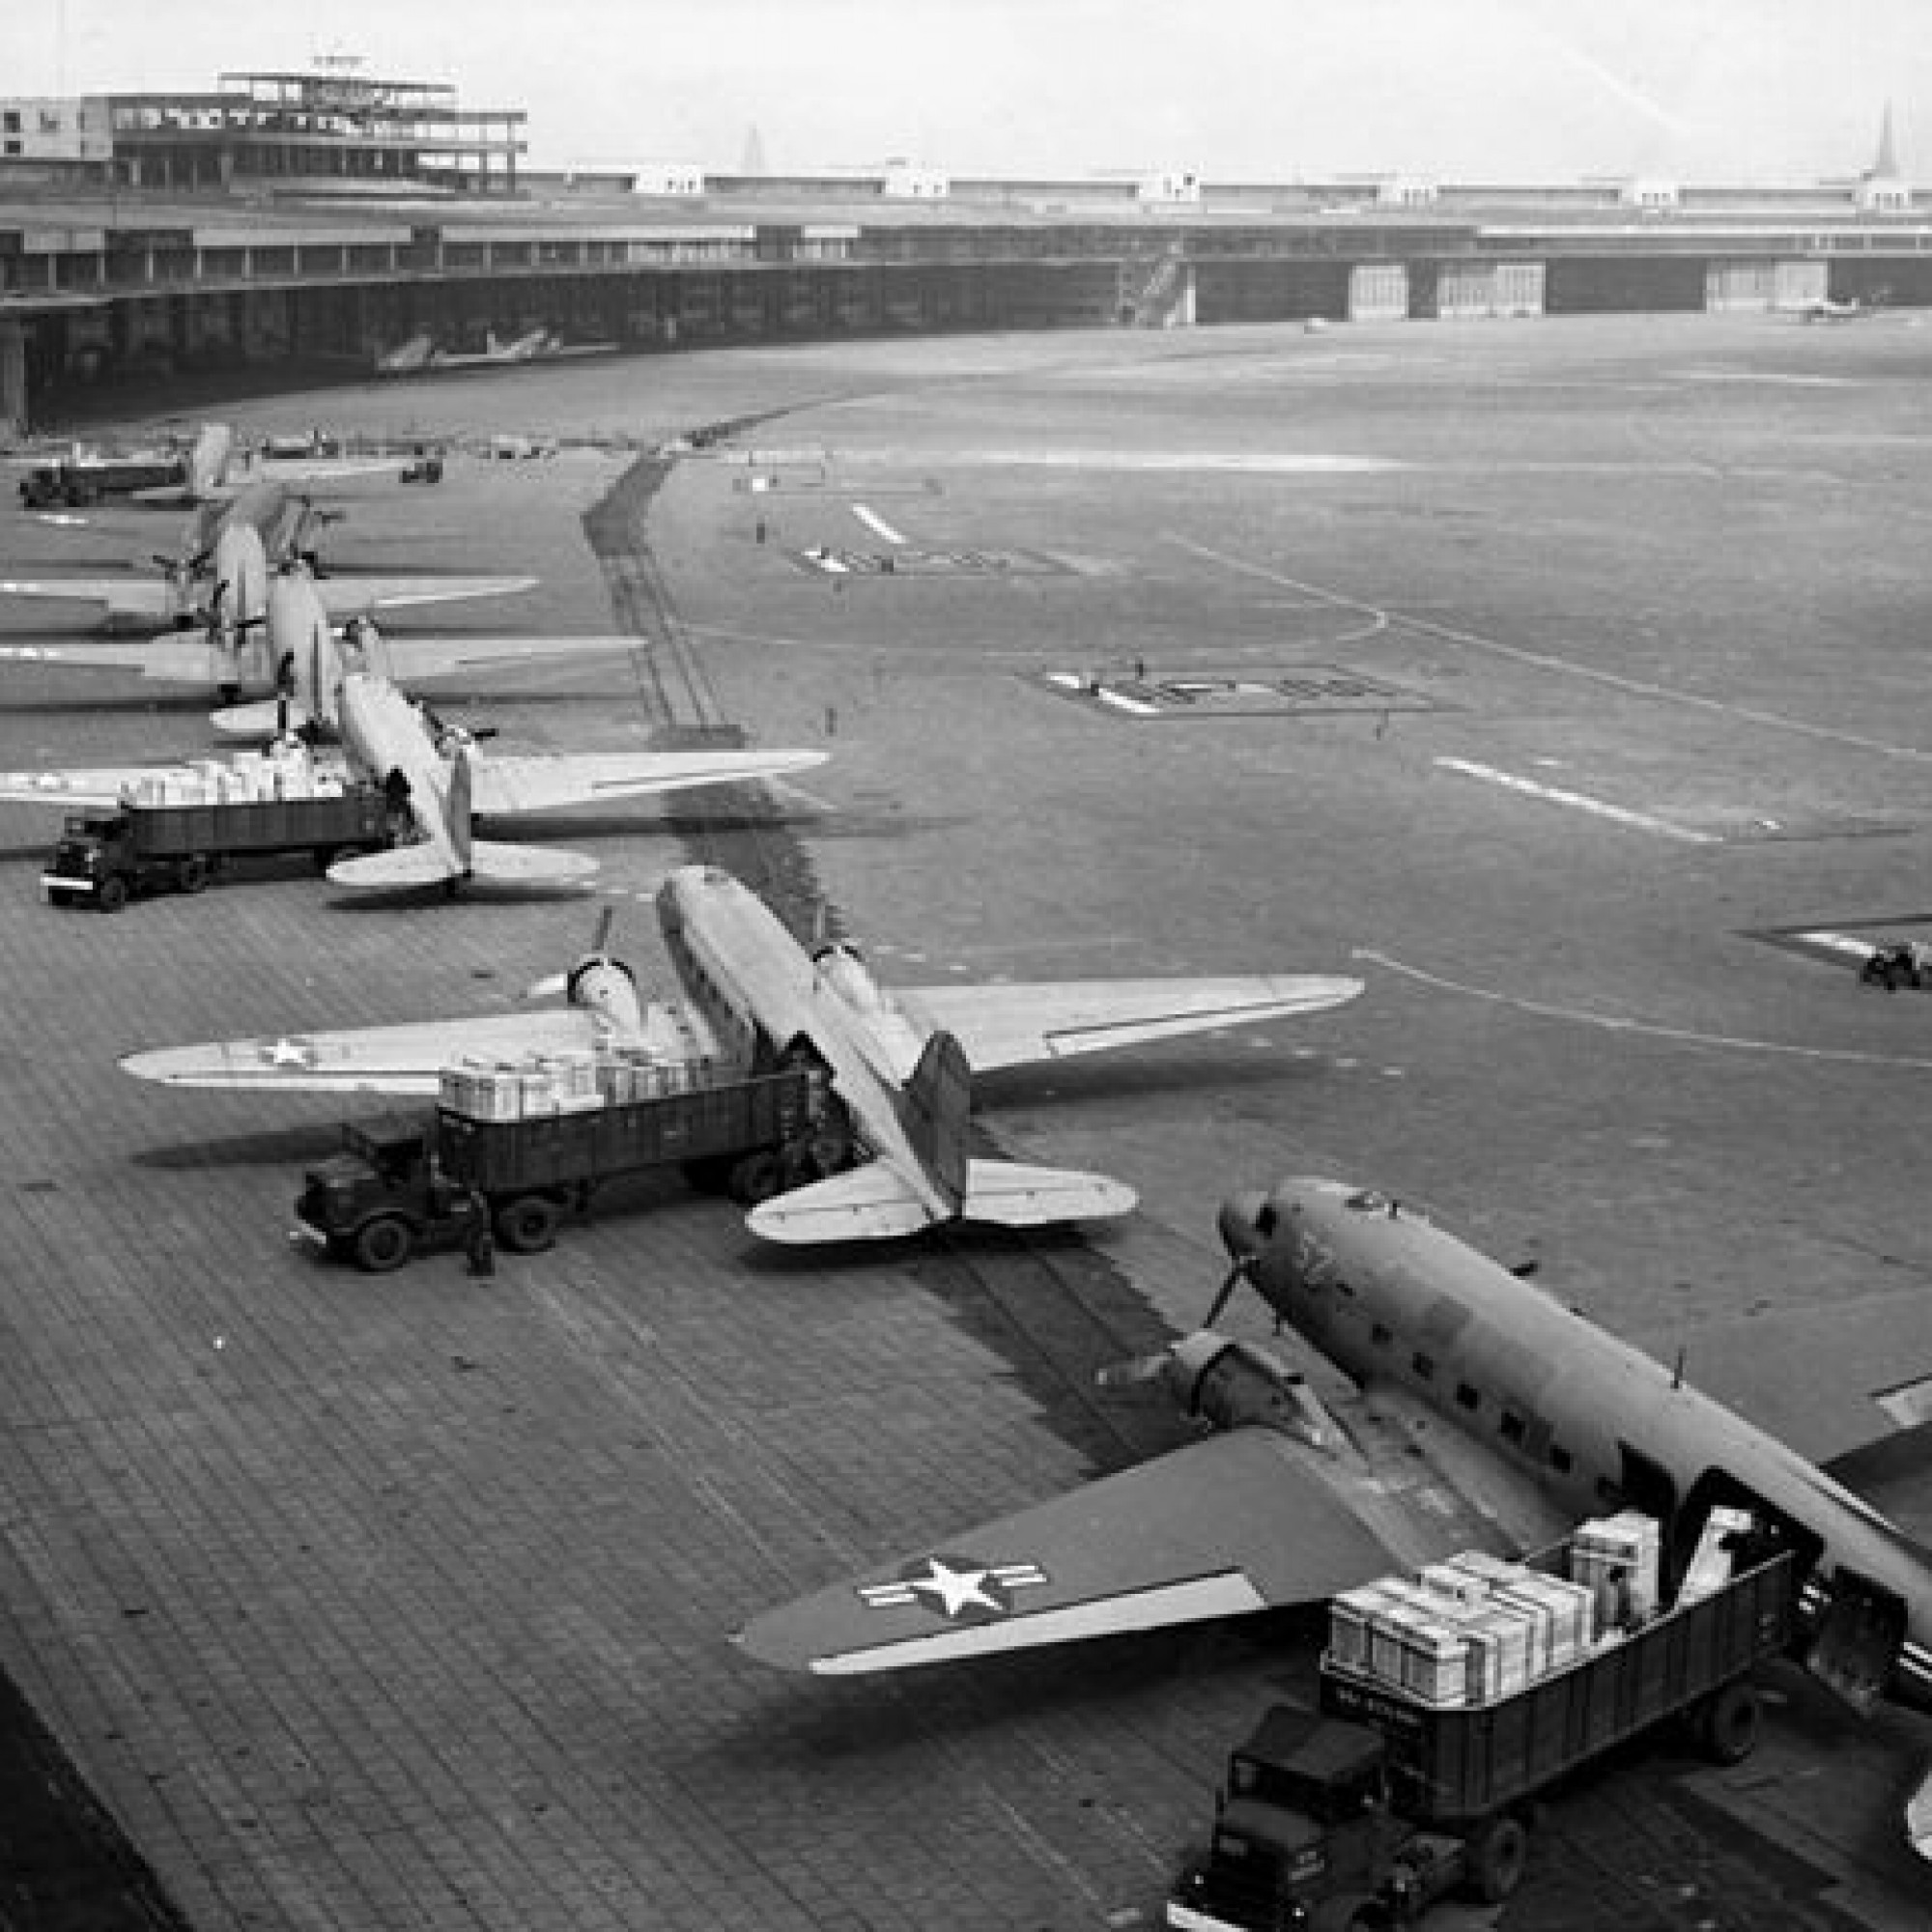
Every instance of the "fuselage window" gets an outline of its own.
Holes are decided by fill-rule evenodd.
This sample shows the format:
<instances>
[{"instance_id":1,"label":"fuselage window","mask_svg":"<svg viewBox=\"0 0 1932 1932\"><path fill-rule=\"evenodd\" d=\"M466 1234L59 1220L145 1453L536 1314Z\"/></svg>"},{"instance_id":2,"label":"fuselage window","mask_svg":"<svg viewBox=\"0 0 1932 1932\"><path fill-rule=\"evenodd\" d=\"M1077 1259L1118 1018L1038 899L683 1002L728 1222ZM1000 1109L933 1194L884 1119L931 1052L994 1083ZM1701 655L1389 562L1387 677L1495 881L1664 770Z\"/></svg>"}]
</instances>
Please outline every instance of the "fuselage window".
<instances>
[{"instance_id":1,"label":"fuselage window","mask_svg":"<svg viewBox=\"0 0 1932 1932\"><path fill-rule=\"evenodd\" d=\"M1519 1445L1522 1442L1526 1432L1524 1419L1513 1412L1505 1410L1501 1416L1499 1426L1500 1432L1506 1440Z\"/></svg>"},{"instance_id":2,"label":"fuselage window","mask_svg":"<svg viewBox=\"0 0 1932 1932\"><path fill-rule=\"evenodd\" d=\"M1574 1465L1574 1460L1570 1452L1559 1444L1551 1443L1548 1452L1548 1458L1551 1467L1559 1473L1569 1474Z\"/></svg>"},{"instance_id":3,"label":"fuselage window","mask_svg":"<svg viewBox=\"0 0 1932 1932\"><path fill-rule=\"evenodd\" d=\"M1600 1503L1610 1510L1620 1510L1625 1500L1621 1488L1612 1480L1606 1477L1598 1477L1595 1487L1595 1492Z\"/></svg>"},{"instance_id":4,"label":"fuselage window","mask_svg":"<svg viewBox=\"0 0 1932 1932\"><path fill-rule=\"evenodd\" d=\"M1459 1405L1466 1409L1473 1411L1480 1407L1480 1393L1475 1387L1465 1382L1458 1384L1456 1392L1456 1400Z\"/></svg>"},{"instance_id":5,"label":"fuselage window","mask_svg":"<svg viewBox=\"0 0 1932 1932\"><path fill-rule=\"evenodd\" d=\"M1415 1374L1421 1378L1432 1379L1435 1372L1435 1364L1434 1358L1425 1353L1417 1351L1412 1358L1412 1364Z\"/></svg>"},{"instance_id":6,"label":"fuselage window","mask_svg":"<svg viewBox=\"0 0 1932 1932\"><path fill-rule=\"evenodd\" d=\"M1371 1342L1378 1346L1389 1346L1393 1341L1392 1331L1385 1325L1377 1321L1371 1328Z\"/></svg>"}]
</instances>

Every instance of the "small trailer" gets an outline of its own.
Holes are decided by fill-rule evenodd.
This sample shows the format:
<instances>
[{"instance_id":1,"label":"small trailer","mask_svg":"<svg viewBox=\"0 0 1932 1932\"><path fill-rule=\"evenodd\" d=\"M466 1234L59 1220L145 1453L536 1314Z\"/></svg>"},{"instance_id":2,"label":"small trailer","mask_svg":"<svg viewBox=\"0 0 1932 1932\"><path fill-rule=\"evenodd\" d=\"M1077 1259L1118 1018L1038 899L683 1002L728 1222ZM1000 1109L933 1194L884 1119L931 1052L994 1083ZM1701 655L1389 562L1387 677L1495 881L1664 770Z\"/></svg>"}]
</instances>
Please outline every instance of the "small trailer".
<instances>
[{"instance_id":1,"label":"small trailer","mask_svg":"<svg viewBox=\"0 0 1932 1932\"><path fill-rule=\"evenodd\" d=\"M1800 1556L1786 1549L1638 1627L1595 1640L1574 1662L1494 1701L1438 1709L1323 1656L1318 1715L1277 1705L1232 1756L1208 1851L1185 1868L1167 1901L1167 1923L1182 1932L1352 1932L1410 1924L1437 1900L1458 1889L1493 1904L1511 1895L1524 1873L1530 1803L1559 1778L1651 1727L1681 1719L1705 1753L1719 1763L1739 1763L1756 1745L1760 1713L1750 1672L1792 1647L1799 1634Z\"/></svg>"},{"instance_id":2,"label":"small trailer","mask_svg":"<svg viewBox=\"0 0 1932 1932\"><path fill-rule=\"evenodd\" d=\"M327 795L178 805L128 804L119 809L70 815L43 873L41 886L51 904L71 906L91 900L99 912L119 912L137 895L171 889L191 895L203 891L237 857L302 853L322 871L341 853L388 847L396 838L393 817L382 787L353 784Z\"/></svg>"}]
</instances>

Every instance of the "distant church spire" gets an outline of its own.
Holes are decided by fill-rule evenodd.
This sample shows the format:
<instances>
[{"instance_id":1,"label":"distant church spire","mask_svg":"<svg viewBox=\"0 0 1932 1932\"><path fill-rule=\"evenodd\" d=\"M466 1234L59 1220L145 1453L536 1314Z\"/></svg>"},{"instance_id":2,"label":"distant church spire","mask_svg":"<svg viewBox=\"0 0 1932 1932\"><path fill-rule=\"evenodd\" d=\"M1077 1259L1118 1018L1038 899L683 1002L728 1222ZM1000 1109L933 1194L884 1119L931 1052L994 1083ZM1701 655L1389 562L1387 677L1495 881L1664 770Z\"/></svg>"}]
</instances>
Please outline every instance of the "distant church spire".
<instances>
[{"instance_id":1,"label":"distant church spire","mask_svg":"<svg viewBox=\"0 0 1932 1932\"><path fill-rule=\"evenodd\" d=\"M764 145L757 124L752 124L749 128L744 147L740 173L748 177L762 176L768 172Z\"/></svg>"},{"instance_id":2,"label":"distant church spire","mask_svg":"<svg viewBox=\"0 0 1932 1932\"><path fill-rule=\"evenodd\" d=\"M1897 179L1899 173L1891 103L1888 100L1884 109L1876 160L1872 172L1872 178L1882 180Z\"/></svg>"}]
</instances>

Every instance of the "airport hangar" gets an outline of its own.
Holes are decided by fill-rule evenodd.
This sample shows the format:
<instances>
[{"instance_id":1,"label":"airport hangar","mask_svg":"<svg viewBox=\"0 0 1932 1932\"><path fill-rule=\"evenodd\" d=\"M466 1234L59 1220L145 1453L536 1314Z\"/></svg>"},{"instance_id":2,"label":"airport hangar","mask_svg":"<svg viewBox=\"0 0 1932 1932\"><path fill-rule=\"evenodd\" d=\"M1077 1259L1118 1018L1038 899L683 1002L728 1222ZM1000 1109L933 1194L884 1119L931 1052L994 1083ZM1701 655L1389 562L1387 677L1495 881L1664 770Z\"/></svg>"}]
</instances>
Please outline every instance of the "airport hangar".
<instances>
[{"instance_id":1,"label":"airport hangar","mask_svg":"<svg viewBox=\"0 0 1932 1932\"><path fill-rule=\"evenodd\" d=\"M383 350L424 334L445 345L540 324L569 338L648 350L919 331L1779 309L1840 303L1932 304L1932 202L1899 174L1888 123L1872 168L1841 182L1779 188L1688 185L1644 177L1518 188L1384 175L1291 184L1213 184L1189 171L1062 181L964 179L896 163L870 173L707 175L695 167L519 174L521 111L459 111L444 88L267 73L229 76L209 96L110 96L74 103L0 103L6 125L73 126L71 137L9 138L0 156L0 426L18 432L82 412L102 378L259 368L290 378L369 366Z\"/></svg>"}]
</instances>

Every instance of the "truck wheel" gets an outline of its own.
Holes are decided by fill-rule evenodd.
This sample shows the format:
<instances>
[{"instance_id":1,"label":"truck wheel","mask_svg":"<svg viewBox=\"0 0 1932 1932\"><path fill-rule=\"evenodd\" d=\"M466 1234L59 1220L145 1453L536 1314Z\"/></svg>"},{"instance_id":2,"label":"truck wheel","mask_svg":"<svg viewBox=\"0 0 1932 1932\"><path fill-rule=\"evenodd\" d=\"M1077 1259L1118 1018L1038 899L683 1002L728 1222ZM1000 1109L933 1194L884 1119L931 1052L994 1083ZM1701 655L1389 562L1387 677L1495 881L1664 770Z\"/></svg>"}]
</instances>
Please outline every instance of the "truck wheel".
<instances>
[{"instance_id":1,"label":"truck wheel","mask_svg":"<svg viewBox=\"0 0 1932 1932\"><path fill-rule=\"evenodd\" d=\"M776 1197L782 1189L782 1172L779 1156L769 1151L758 1151L744 1156L733 1168L730 1184L731 1196L744 1206L755 1206Z\"/></svg>"},{"instance_id":2,"label":"truck wheel","mask_svg":"<svg viewBox=\"0 0 1932 1932\"><path fill-rule=\"evenodd\" d=\"M357 1265L365 1272L382 1273L396 1270L410 1259L413 1243L412 1233L408 1223L399 1215L384 1214L371 1219L358 1230L354 1238L354 1257Z\"/></svg>"},{"instance_id":3,"label":"truck wheel","mask_svg":"<svg viewBox=\"0 0 1932 1932\"><path fill-rule=\"evenodd\" d=\"M497 1210L494 1223L497 1239L511 1252L522 1254L537 1253L552 1247L561 1213L560 1205L546 1196L532 1194L516 1198Z\"/></svg>"},{"instance_id":4,"label":"truck wheel","mask_svg":"<svg viewBox=\"0 0 1932 1932\"><path fill-rule=\"evenodd\" d=\"M129 885L124 874L112 873L100 881L96 893L96 905L101 913L117 913L126 908L130 895Z\"/></svg>"},{"instance_id":5,"label":"truck wheel","mask_svg":"<svg viewBox=\"0 0 1932 1932\"><path fill-rule=\"evenodd\" d=\"M184 895L196 895L206 890L212 878L212 868L207 859L199 855L192 855L179 863L176 878L177 887Z\"/></svg>"},{"instance_id":6,"label":"truck wheel","mask_svg":"<svg viewBox=\"0 0 1932 1932\"><path fill-rule=\"evenodd\" d=\"M1698 1746L1711 1760L1722 1767L1742 1763L1755 1748L1761 1729L1762 1706L1754 1687L1748 1680L1738 1680L1713 1692L1699 1708L1694 1725Z\"/></svg>"},{"instance_id":7,"label":"truck wheel","mask_svg":"<svg viewBox=\"0 0 1932 1932\"><path fill-rule=\"evenodd\" d=\"M1484 1903L1501 1904L1516 1891L1525 1872L1528 1855L1528 1832L1520 1820L1507 1813L1487 1821L1470 1840L1468 1852L1470 1888Z\"/></svg>"}]
</instances>

